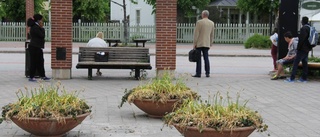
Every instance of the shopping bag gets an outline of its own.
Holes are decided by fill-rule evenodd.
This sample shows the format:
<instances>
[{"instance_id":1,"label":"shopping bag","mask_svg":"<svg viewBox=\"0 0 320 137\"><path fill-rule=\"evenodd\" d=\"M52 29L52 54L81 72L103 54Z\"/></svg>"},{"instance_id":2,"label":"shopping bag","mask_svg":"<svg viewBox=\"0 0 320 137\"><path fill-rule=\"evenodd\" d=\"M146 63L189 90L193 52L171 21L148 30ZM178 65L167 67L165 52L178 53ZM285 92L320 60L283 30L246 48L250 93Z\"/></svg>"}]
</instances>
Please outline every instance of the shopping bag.
<instances>
[{"instance_id":1,"label":"shopping bag","mask_svg":"<svg viewBox=\"0 0 320 137\"><path fill-rule=\"evenodd\" d=\"M107 52L96 52L94 58L95 58L95 62L108 62L109 53Z\"/></svg>"}]
</instances>

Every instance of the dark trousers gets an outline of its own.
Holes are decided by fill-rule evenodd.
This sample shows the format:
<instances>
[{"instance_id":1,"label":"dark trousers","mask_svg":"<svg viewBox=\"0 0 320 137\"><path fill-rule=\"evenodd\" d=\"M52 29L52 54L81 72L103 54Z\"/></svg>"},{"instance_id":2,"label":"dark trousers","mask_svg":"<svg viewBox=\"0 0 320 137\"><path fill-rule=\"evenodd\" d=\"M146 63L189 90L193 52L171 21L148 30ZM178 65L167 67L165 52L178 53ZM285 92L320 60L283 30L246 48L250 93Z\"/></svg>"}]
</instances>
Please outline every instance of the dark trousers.
<instances>
[{"instance_id":1,"label":"dark trousers","mask_svg":"<svg viewBox=\"0 0 320 137\"><path fill-rule=\"evenodd\" d=\"M197 51L202 52L203 57L204 61L206 74L210 74L210 66L208 54L209 48L202 47L200 48L196 48L196 50L199 50ZM201 59L199 59L196 63L196 75L201 75Z\"/></svg>"},{"instance_id":2,"label":"dark trousers","mask_svg":"<svg viewBox=\"0 0 320 137\"><path fill-rule=\"evenodd\" d=\"M298 64L299 66L300 61L302 61L303 70L301 78L304 80L307 80L308 68L308 52L302 51L298 51L295 58L293 65L293 67L290 79L293 80L295 79L295 75L297 74Z\"/></svg>"},{"instance_id":3,"label":"dark trousers","mask_svg":"<svg viewBox=\"0 0 320 137\"><path fill-rule=\"evenodd\" d=\"M44 63L43 50L40 48L35 47L31 46L27 47L29 48L30 62L30 78L34 78L36 70L37 72L38 70L38 72L40 76L41 77L45 77Z\"/></svg>"},{"instance_id":4,"label":"dark trousers","mask_svg":"<svg viewBox=\"0 0 320 137\"><path fill-rule=\"evenodd\" d=\"M277 70L277 62L276 64L277 58L277 46L276 46L272 44L271 53L273 61L274 70Z\"/></svg>"}]
</instances>

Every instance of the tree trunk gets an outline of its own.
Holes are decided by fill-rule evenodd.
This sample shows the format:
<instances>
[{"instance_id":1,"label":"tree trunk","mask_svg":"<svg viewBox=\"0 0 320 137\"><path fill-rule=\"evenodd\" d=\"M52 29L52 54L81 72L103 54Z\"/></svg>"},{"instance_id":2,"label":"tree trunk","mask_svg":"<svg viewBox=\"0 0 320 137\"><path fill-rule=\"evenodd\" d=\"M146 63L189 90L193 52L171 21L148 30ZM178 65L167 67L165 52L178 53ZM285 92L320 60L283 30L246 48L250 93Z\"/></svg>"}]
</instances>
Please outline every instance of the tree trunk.
<instances>
[{"instance_id":1,"label":"tree trunk","mask_svg":"<svg viewBox=\"0 0 320 137\"><path fill-rule=\"evenodd\" d=\"M127 45L128 41L128 22L126 14L126 5L125 0L123 0L123 4L124 16L123 22L124 28L124 44Z\"/></svg>"}]
</instances>

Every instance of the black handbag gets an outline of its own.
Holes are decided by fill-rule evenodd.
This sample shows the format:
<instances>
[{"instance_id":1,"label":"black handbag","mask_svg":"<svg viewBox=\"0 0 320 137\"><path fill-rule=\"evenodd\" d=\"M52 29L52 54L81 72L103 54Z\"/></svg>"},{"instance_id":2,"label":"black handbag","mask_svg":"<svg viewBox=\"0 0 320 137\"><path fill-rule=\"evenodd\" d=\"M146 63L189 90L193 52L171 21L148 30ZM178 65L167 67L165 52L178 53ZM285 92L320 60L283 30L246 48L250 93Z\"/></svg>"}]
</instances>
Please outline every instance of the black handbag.
<instances>
[{"instance_id":1,"label":"black handbag","mask_svg":"<svg viewBox=\"0 0 320 137\"><path fill-rule=\"evenodd\" d=\"M97 62L108 62L109 52L96 52L94 58L96 63Z\"/></svg>"},{"instance_id":2,"label":"black handbag","mask_svg":"<svg viewBox=\"0 0 320 137\"><path fill-rule=\"evenodd\" d=\"M193 49L189 51L189 61L192 62L198 62L196 61L200 60L201 56L201 52L195 49Z\"/></svg>"}]
</instances>

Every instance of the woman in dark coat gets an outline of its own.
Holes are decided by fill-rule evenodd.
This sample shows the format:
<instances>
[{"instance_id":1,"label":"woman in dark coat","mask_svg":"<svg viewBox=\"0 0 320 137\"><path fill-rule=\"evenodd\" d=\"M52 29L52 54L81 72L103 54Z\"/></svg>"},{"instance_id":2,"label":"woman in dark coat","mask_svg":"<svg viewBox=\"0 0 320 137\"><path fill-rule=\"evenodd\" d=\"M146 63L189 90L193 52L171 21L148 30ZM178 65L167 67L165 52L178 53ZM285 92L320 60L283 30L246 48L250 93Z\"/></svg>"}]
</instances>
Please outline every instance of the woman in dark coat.
<instances>
[{"instance_id":1,"label":"woman in dark coat","mask_svg":"<svg viewBox=\"0 0 320 137\"><path fill-rule=\"evenodd\" d=\"M34 18L29 18L27 22L27 26L30 27L30 35L31 39L29 44L28 47L30 58L30 74L29 81L36 82L34 81L38 81L34 78L35 76L35 72L37 71L42 80L50 80L50 78L46 77L45 72L44 65L44 61L43 52L45 41L45 31L43 27L43 16L39 14L36 14L32 17Z\"/></svg>"}]
</instances>

